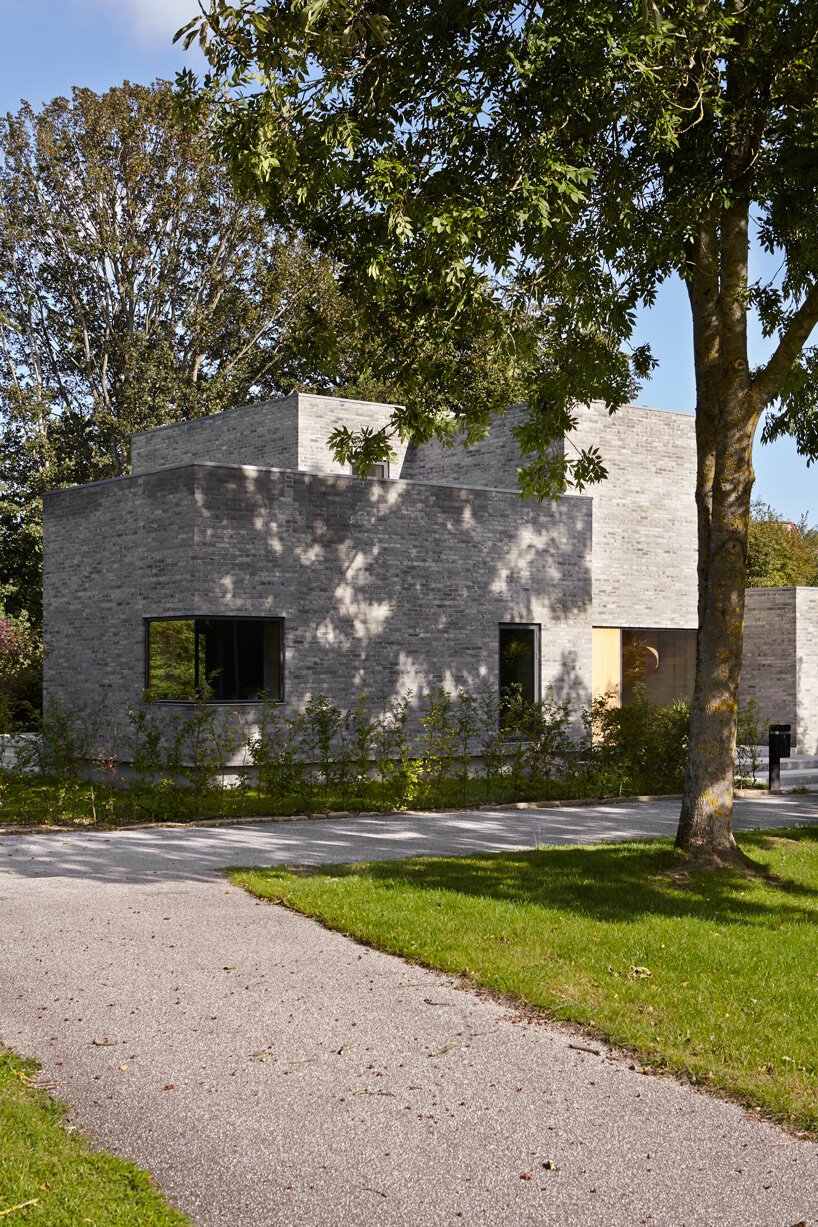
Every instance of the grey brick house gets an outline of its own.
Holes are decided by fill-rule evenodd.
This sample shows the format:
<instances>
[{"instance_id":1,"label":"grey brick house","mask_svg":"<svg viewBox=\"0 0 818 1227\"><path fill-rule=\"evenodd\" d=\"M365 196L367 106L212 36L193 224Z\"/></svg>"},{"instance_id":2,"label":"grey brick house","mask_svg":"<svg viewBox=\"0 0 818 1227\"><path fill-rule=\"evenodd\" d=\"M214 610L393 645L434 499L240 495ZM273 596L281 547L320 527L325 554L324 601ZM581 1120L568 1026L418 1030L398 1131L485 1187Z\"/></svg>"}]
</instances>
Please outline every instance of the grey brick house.
<instances>
[{"instance_id":1,"label":"grey brick house","mask_svg":"<svg viewBox=\"0 0 818 1227\"><path fill-rule=\"evenodd\" d=\"M657 702L690 692L695 662L696 588L695 442L693 417L630 406L611 418L599 403L580 409L577 431L562 447L598 443L610 475L594 492L541 503L521 501L516 485L517 445L510 430L522 411L514 407L471 449L430 444L400 449L396 460L362 481L334 461L325 441L336 424L382 426L391 414L387 405L295 394L283 400L249 406L133 436L131 476L49 493L44 510L45 696L122 728L146 688L171 707L187 702L206 678L214 701L235 706L248 727L255 723L262 689L293 709L319 693L348 706L363 689L369 696L518 684L533 698L549 687L579 707L597 693L612 691L626 701L636 670ZM757 696L765 715L797 724L799 749L813 753L818 742L818 660L811 646L818 623L818 590L751 590L748 600L745 692ZM786 649L769 662L762 650L771 625L787 626Z\"/></svg>"}]
</instances>

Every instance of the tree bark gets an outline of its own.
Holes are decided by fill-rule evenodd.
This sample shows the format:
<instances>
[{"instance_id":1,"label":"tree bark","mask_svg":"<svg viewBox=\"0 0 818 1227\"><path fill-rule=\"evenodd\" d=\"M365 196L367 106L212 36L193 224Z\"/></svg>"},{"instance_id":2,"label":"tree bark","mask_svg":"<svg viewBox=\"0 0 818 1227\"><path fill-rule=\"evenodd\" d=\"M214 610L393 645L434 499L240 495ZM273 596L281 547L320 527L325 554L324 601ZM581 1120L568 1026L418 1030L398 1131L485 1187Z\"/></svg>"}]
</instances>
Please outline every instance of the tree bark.
<instances>
[{"instance_id":1,"label":"tree bark","mask_svg":"<svg viewBox=\"0 0 818 1227\"><path fill-rule=\"evenodd\" d=\"M753 480L752 448L760 413L752 384L747 351L746 316L749 210L745 202L724 210L717 225L707 220L692 245L688 287L694 326L694 354L697 383L697 402L698 616L697 662L683 800L676 843L698 861L745 863L732 834L734 764L743 639L747 545Z\"/></svg>"},{"instance_id":2,"label":"tree bark","mask_svg":"<svg viewBox=\"0 0 818 1227\"><path fill-rule=\"evenodd\" d=\"M742 656L746 554L753 477L752 448L757 420L744 402L727 415L715 405L697 407L706 424L717 414L723 420L716 448L707 540L701 543L707 553L700 565L699 620L696 673L684 794L676 843L697 860L743 862L732 833L734 758ZM700 478L706 475L707 467L700 464Z\"/></svg>"}]
</instances>

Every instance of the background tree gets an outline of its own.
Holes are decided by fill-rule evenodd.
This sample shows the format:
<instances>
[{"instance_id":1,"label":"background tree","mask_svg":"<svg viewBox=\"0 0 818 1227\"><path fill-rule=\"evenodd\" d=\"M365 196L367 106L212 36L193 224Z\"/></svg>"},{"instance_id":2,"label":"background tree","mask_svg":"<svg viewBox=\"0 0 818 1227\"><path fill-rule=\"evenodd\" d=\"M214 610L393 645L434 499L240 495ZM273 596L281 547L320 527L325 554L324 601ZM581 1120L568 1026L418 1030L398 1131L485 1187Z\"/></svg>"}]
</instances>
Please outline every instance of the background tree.
<instances>
[{"instance_id":1,"label":"background tree","mask_svg":"<svg viewBox=\"0 0 818 1227\"><path fill-rule=\"evenodd\" d=\"M30 627L25 618L8 618L0 615L0 734L19 728L28 728L40 706L40 695L42 684L42 652L40 638L36 631Z\"/></svg>"},{"instance_id":2,"label":"background tree","mask_svg":"<svg viewBox=\"0 0 818 1227\"><path fill-rule=\"evenodd\" d=\"M754 501L751 506L746 583L748 587L817 586L818 582L818 528L809 526L806 514L796 523L786 520L764 502Z\"/></svg>"},{"instance_id":3,"label":"background tree","mask_svg":"<svg viewBox=\"0 0 818 1227\"><path fill-rule=\"evenodd\" d=\"M687 284L693 326L697 397L699 556L698 660L679 844L710 860L739 859L731 831L733 764L741 655L753 440L763 410L778 404L777 428L790 430L814 401L818 362L805 345L818 318L818 105L818 39L815 0L589 0L585 3L449 0L424 5L413 0L211 0L183 36L199 40L212 67L203 96L223 102L216 138L240 185L263 201L271 217L302 232L340 260L347 285L387 301L396 297L420 327L473 329L491 339L498 303L511 310L504 342L526 383L530 420L520 428L523 491L541 496L600 473L597 455L554 464L547 445L572 424L572 405L599 396L615 411L652 367L648 350L630 347L637 308L652 302L658 285L674 272ZM755 372L748 361L747 320L753 310L774 342L773 357ZM763 248L774 253L780 272L764 283L749 275L749 247L753 228ZM410 435L431 427L420 400L395 414L394 427Z\"/></svg>"},{"instance_id":4,"label":"background tree","mask_svg":"<svg viewBox=\"0 0 818 1227\"><path fill-rule=\"evenodd\" d=\"M403 355L381 343L378 319L368 322L339 289L332 261L268 225L258 203L240 200L210 149L208 112L202 108L195 124L180 122L171 85L161 81L149 86L125 84L102 95L76 88L70 101L59 97L36 113L27 103L0 123L0 608L38 620L40 607L40 498L45 489L127 473L131 433L298 389L390 398ZM442 368L469 359L450 345L437 344L436 359ZM474 354L475 379L480 384L481 356Z\"/></svg>"}]
</instances>

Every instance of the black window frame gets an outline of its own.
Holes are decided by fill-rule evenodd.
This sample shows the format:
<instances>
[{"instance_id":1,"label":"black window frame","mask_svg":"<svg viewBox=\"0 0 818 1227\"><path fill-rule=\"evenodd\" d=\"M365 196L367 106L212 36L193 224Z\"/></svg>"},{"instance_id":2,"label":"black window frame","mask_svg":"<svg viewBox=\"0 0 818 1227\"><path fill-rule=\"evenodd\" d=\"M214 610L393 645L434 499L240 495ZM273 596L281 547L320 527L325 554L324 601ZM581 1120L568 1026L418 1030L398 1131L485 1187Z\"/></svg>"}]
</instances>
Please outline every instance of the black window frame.
<instances>
[{"instance_id":1,"label":"black window frame","mask_svg":"<svg viewBox=\"0 0 818 1227\"><path fill-rule=\"evenodd\" d=\"M143 617L143 642L144 664L143 674L146 691L150 691L150 626L154 623L181 622L194 622L194 651L195 655L194 672L195 686L199 685L199 638L195 624L199 622L237 622L276 623L279 627L278 660L279 694L272 699L277 703L284 703L286 694L285 652L286 619L282 616L226 614L185 614L163 615L152 615ZM212 698L205 700L210 704L222 706L257 706L261 699L222 699ZM160 703L193 705L198 699L162 698L153 701Z\"/></svg>"},{"instance_id":2,"label":"black window frame","mask_svg":"<svg viewBox=\"0 0 818 1227\"><path fill-rule=\"evenodd\" d=\"M542 623L505 621L498 624L497 652L498 670L497 680L498 694L502 703L503 689L501 684L502 668L502 631L507 630L528 630L534 632L534 695L532 703L540 703L542 695L541 639Z\"/></svg>"}]
</instances>

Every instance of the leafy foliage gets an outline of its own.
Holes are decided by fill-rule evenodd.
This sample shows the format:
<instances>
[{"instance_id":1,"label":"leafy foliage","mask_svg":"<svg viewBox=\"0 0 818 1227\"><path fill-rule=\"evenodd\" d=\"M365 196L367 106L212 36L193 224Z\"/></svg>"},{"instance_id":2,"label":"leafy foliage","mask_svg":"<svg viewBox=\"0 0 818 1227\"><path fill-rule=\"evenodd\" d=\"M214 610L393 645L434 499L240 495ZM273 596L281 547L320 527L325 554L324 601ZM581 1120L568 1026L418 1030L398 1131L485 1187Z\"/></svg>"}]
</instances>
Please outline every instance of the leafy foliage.
<instances>
[{"instance_id":1,"label":"leafy foliage","mask_svg":"<svg viewBox=\"0 0 818 1227\"><path fill-rule=\"evenodd\" d=\"M263 698L258 725L243 737L237 711L200 699L177 708L146 698L130 715L126 732L100 725L91 713L50 704L41 719L39 735L19 746L13 771L0 771L0 815L7 821L48 821L64 825L201 819L228 815L314 813L342 810L436 808L510 801L666 792L679 789L690 720L686 703L663 708L650 702L639 687L632 705L610 710L603 699L578 714L549 690L540 701L527 702L515 687L501 699L494 691L452 694L441 688L423 697L409 693L382 702L376 711L362 693L353 707L343 710L322 694L313 697L302 710L289 714L269 696ZM585 734L577 737L577 724L585 725Z\"/></svg>"},{"instance_id":2,"label":"leafy foliage","mask_svg":"<svg viewBox=\"0 0 818 1227\"><path fill-rule=\"evenodd\" d=\"M532 492L551 488L542 450L570 424L572 402L602 397L613 409L625 402L653 364L646 348L628 348L638 304L652 301L657 285L673 270L689 278L696 228L703 221L727 228L727 210L754 201L762 244L784 255L786 274L773 284L755 283L746 292L768 335L787 330L816 269L816 206L803 155L816 131L813 89L816 55L808 6L770 3L752 6L678 0L642 7L601 0L568 12L559 0L543 0L522 9L510 0L495 4L344 3L215 0L176 37L199 41L213 68L199 92L190 73L180 79L194 107L218 98L216 142L241 186L262 199L273 217L336 253L348 283L396 313L392 323L426 337L439 323L503 349L524 376L531 416L520 437ZM417 404L395 418L421 435L434 426L432 412ZM467 405L470 426L486 419L477 406ZM571 462L582 479L588 457ZM797 393L781 382L775 389L791 399Z\"/></svg>"},{"instance_id":3,"label":"leafy foliage","mask_svg":"<svg viewBox=\"0 0 818 1227\"><path fill-rule=\"evenodd\" d=\"M0 732L6 732L12 729L29 727L35 712L39 708L42 679L42 646L38 635L31 627L25 617L15 618L4 617L0 609Z\"/></svg>"},{"instance_id":4,"label":"leafy foliage","mask_svg":"<svg viewBox=\"0 0 818 1227\"><path fill-rule=\"evenodd\" d=\"M211 113L203 107L192 122L179 116L170 83L159 81L150 86L124 84L101 95L82 88L35 111L28 105L0 120L0 530L0 585L5 585L5 605L14 615L26 610L36 624L40 615L40 497L49 489L128 473L130 436L136 432L298 389L392 400L403 356L391 346L387 363L380 319L366 320L340 288L333 261L269 224L259 203L241 199L210 149ZM460 357L438 337L435 360L444 368ZM477 354L471 371L479 388L490 379L483 356Z\"/></svg>"},{"instance_id":5,"label":"leafy foliage","mask_svg":"<svg viewBox=\"0 0 818 1227\"><path fill-rule=\"evenodd\" d=\"M757 785L761 762L760 745L767 732L768 722L764 721L762 713L756 700L751 698L740 708L737 725L736 762L736 775L739 780L745 780L752 785Z\"/></svg>"},{"instance_id":6,"label":"leafy foliage","mask_svg":"<svg viewBox=\"0 0 818 1227\"><path fill-rule=\"evenodd\" d=\"M643 684L634 685L632 701L621 707L610 706L607 696L599 698L584 715L587 733L590 770L600 794L678 792L682 789L690 728L690 707L688 701L680 700L669 706L657 706L647 698Z\"/></svg>"},{"instance_id":7,"label":"leafy foliage","mask_svg":"<svg viewBox=\"0 0 818 1227\"><path fill-rule=\"evenodd\" d=\"M413 332L415 374L392 426L410 437L449 436L452 420L439 412L448 397L465 437L479 437L500 396L479 404L447 394L424 401L423 387L435 383L423 344L440 331L490 347L522 386L529 417L515 429L521 450L520 487L539 498L601 477L605 460L592 448L574 455L558 443L575 422L575 404L601 398L612 412L628 400L654 364L649 349L632 343L637 308L653 302L659 285L673 273L686 282L693 326L697 405L699 544L699 648L680 844L716 858L735 854L730 822L754 434L768 409L768 432L792 430L806 455L817 458L818 360L808 341L818 321L818 203L814 151L818 141L818 44L812 0L644 0L593 0L573 8L560 0L420 3L359 0L212 0L178 37L199 42L212 68L198 91L191 73L181 77L192 107L217 105L216 143L242 188L255 195L282 226L300 230L339 261L344 286L394 321L396 338ZM748 317L754 316L773 343L771 357L756 371L748 361ZM778 273L754 280L748 263L751 237L776 258Z\"/></svg>"},{"instance_id":8,"label":"leafy foliage","mask_svg":"<svg viewBox=\"0 0 818 1227\"><path fill-rule=\"evenodd\" d=\"M805 514L797 524L787 521L768 505L760 501L753 503L748 542L747 587L818 586L818 529L809 525Z\"/></svg>"}]
</instances>

